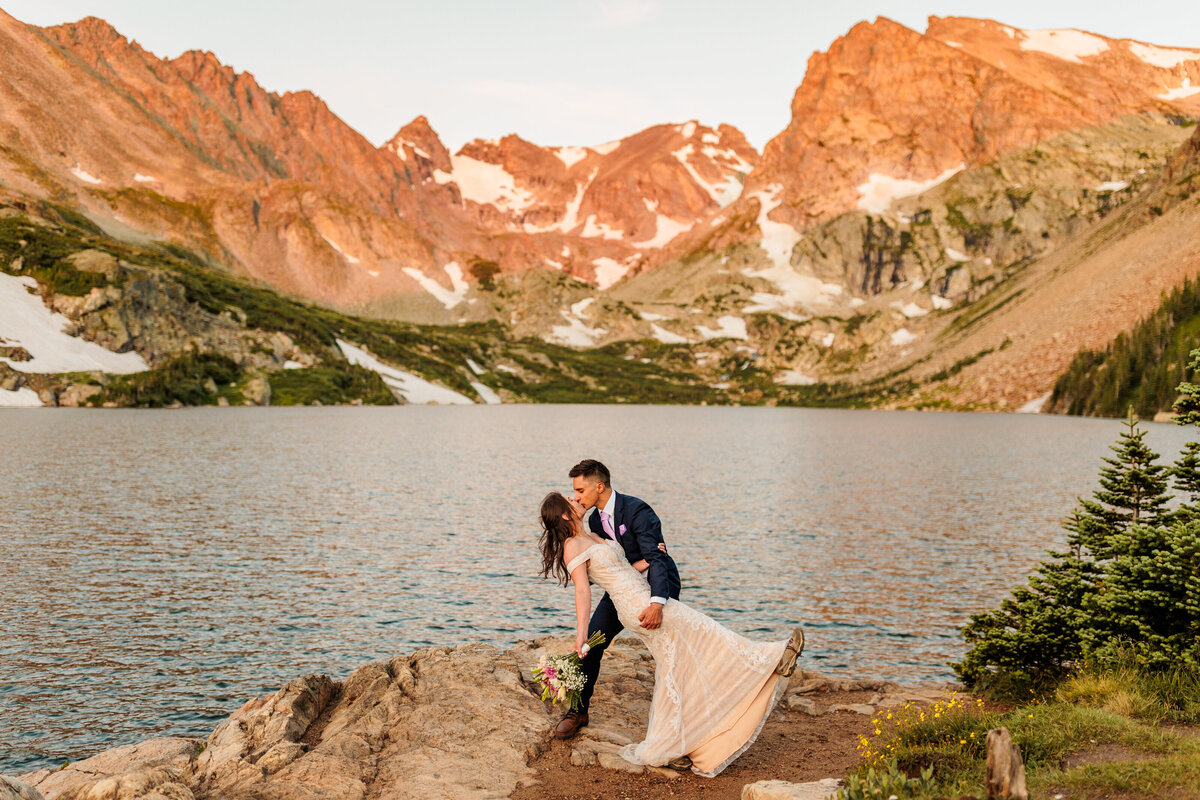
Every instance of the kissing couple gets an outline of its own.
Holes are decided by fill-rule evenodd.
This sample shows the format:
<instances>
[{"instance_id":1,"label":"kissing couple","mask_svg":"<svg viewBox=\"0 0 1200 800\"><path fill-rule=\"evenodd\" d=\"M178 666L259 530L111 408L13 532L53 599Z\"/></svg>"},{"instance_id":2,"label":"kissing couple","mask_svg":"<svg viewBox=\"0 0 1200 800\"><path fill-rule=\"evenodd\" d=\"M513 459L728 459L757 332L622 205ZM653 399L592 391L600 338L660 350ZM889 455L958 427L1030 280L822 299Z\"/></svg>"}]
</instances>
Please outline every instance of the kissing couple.
<instances>
[{"instance_id":1,"label":"kissing couple","mask_svg":"<svg viewBox=\"0 0 1200 800\"><path fill-rule=\"evenodd\" d=\"M626 627L646 644L655 661L655 680L645 740L624 747L619 754L630 763L691 770L702 777L714 777L742 754L754 741L784 689L804 645L803 631L797 627L789 640L758 643L733 632L679 599L681 584L677 567L667 552L659 519L648 503L612 489L610 472L601 462L588 459L574 466L568 473L573 481L573 497L552 491L541 504L542 576L574 584L576 628L575 652L580 655L586 682L581 695L581 709L568 712L554 730L559 739L569 739L588 723L588 708L607 644ZM592 583L606 591L589 621ZM586 651L583 644L597 631L605 633L605 643ZM585 525L584 518L589 509L596 509Z\"/></svg>"}]
</instances>

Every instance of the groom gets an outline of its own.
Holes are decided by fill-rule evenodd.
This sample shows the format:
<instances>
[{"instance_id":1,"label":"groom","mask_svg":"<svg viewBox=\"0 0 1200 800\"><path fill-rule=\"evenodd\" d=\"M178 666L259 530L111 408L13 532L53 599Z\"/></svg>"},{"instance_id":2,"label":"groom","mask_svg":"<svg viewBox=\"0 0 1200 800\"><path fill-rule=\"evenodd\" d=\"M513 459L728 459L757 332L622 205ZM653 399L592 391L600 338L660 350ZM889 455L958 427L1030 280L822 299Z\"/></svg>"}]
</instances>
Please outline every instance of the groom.
<instances>
[{"instance_id":1,"label":"groom","mask_svg":"<svg viewBox=\"0 0 1200 800\"><path fill-rule=\"evenodd\" d=\"M662 624L662 610L668 598L678 600L681 584L676 565L666 552L659 519L650 506L638 498L612 491L610 471L599 461L587 459L574 466L567 474L573 479L574 499L588 509L596 509L589 519L590 530L600 537L618 541L631 564L644 559L650 564L646 574L651 590L649 605L639 616L640 625L646 629L657 629ZM612 600L606 592L589 621L589 636L599 630L605 634L605 643L592 649L582 661L586 682L581 694L581 710L568 712L555 729L556 738L569 739L588 723L588 708L599 672L601 659L608 644L624 629Z\"/></svg>"}]
</instances>

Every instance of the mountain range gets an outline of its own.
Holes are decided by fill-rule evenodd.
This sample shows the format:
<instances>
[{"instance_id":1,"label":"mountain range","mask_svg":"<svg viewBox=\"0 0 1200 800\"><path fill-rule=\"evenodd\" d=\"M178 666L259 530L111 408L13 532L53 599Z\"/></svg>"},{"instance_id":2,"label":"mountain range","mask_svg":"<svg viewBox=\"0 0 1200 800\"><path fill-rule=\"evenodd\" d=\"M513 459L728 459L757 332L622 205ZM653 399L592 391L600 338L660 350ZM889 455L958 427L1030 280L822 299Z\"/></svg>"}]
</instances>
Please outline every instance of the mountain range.
<instances>
[{"instance_id":1,"label":"mountain range","mask_svg":"<svg viewBox=\"0 0 1200 800\"><path fill-rule=\"evenodd\" d=\"M540 146L516 136L472 141L451 154L425 117L413 119L381 146L372 145L309 92L275 94L201 50L161 59L96 18L43 29L0 14L0 202L7 217L119 259L137 250L351 316L423 326L495 326L501 338L591 351L616 347L625 359L672 366L675 386L703 386L717 401L835 403L937 408L1038 409L1078 349L1100 347L1156 309L1160 294L1200 271L1200 229L1193 185L1200 92L1200 53L1072 30L1022 31L987 19L931 18L923 34L883 18L858 24L811 60L791 103L791 123L758 153L735 127L690 121L658 125L617 141L588 146ZM27 280L80 337L140 354L147 369L158 369L187 350L187 336L113 336L85 299L70 302L26 267L20 231L0 243L11 280ZM56 402L72 380L38 370L34 347L0 360L0 388ZM323 352L279 352L278 364L206 343L267 380L287 362L315 365L347 356L326 338ZM0 329L11 348L23 345L15 311ZM491 382L505 399L534 399L537 394ZM459 363L461 378L440 380L463 388L482 376ZM87 292L122 294L116 278ZM117 276L121 264L90 273Z\"/></svg>"}]
</instances>

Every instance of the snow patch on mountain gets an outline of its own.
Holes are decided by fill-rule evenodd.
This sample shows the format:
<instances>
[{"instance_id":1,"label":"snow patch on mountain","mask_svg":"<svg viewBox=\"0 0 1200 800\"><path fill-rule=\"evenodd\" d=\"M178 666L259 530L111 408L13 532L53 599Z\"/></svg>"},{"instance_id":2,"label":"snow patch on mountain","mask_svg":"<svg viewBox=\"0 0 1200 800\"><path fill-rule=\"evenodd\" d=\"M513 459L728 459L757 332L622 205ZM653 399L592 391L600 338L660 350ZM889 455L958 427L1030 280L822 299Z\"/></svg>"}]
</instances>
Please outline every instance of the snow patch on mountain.
<instances>
[{"instance_id":1,"label":"snow patch on mountain","mask_svg":"<svg viewBox=\"0 0 1200 800\"><path fill-rule=\"evenodd\" d=\"M593 260L597 287L604 291L619 281L629 271L629 266L608 257L601 257Z\"/></svg>"},{"instance_id":2,"label":"snow patch on mountain","mask_svg":"<svg viewBox=\"0 0 1200 800\"><path fill-rule=\"evenodd\" d=\"M102 180L89 173L78 166L70 168L70 172L78 179L87 183L96 185L102 183Z\"/></svg>"},{"instance_id":3,"label":"snow patch on mountain","mask_svg":"<svg viewBox=\"0 0 1200 800\"><path fill-rule=\"evenodd\" d=\"M782 188L779 184L773 184L748 196L759 200L760 210L756 221L761 233L760 245L776 267L789 267L792 251L802 236L792 226L770 220L768 214L782 203L778 196Z\"/></svg>"},{"instance_id":4,"label":"snow patch on mountain","mask_svg":"<svg viewBox=\"0 0 1200 800\"><path fill-rule=\"evenodd\" d=\"M512 211L525 210L536 201L533 194L516 186L515 177L505 170L503 166L486 162L464 155L452 155L452 170L449 174L438 169L433 172L434 180L440 184L456 183L463 199Z\"/></svg>"},{"instance_id":5,"label":"snow patch on mountain","mask_svg":"<svg viewBox=\"0 0 1200 800\"><path fill-rule=\"evenodd\" d=\"M485 404L502 404L501 398L494 390L482 383L477 381L470 381L470 384Z\"/></svg>"},{"instance_id":6,"label":"snow patch on mountain","mask_svg":"<svg viewBox=\"0 0 1200 800\"><path fill-rule=\"evenodd\" d=\"M1109 50L1109 45L1103 38L1081 31L1072 29L1063 29L1049 30L1022 30L1023 37L1018 44L1022 50L1043 52L1064 60L1082 64L1082 58L1097 55Z\"/></svg>"},{"instance_id":7,"label":"snow patch on mountain","mask_svg":"<svg viewBox=\"0 0 1200 800\"><path fill-rule=\"evenodd\" d=\"M901 328L891 334L890 340L892 345L897 346L903 346L916 340L917 336L905 328Z\"/></svg>"},{"instance_id":8,"label":"snow patch on mountain","mask_svg":"<svg viewBox=\"0 0 1200 800\"><path fill-rule=\"evenodd\" d=\"M953 261L963 263L971 261L971 257L954 248L946 247L944 252L947 257Z\"/></svg>"},{"instance_id":9,"label":"snow patch on mountain","mask_svg":"<svg viewBox=\"0 0 1200 800\"><path fill-rule=\"evenodd\" d=\"M1016 413L1027 414L1033 414L1040 413L1045 405L1051 397L1052 392L1048 392L1029 401L1020 407Z\"/></svg>"},{"instance_id":10,"label":"snow patch on mountain","mask_svg":"<svg viewBox=\"0 0 1200 800\"><path fill-rule=\"evenodd\" d=\"M935 177L924 181L896 178L878 173L870 174L866 183L859 185L857 189L860 195L857 208L871 213L882 214L886 212L894 200L921 194L948 180L966 167L965 163L947 170Z\"/></svg>"},{"instance_id":11,"label":"snow patch on mountain","mask_svg":"<svg viewBox=\"0 0 1200 800\"><path fill-rule=\"evenodd\" d=\"M469 289L469 285L465 281L461 267L455 262L450 262L443 267L451 282L451 288L447 289L418 269L410 267L403 268L403 272L415 281L424 289L448 309L453 308L464 300Z\"/></svg>"},{"instance_id":12,"label":"snow patch on mountain","mask_svg":"<svg viewBox=\"0 0 1200 800\"><path fill-rule=\"evenodd\" d=\"M1095 187L1095 191L1109 192L1110 191L1119 191L1128 187L1130 184L1126 181L1107 181Z\"/></svg>"},{"instance_id":13,"label":"snow patch on mountain","mask_svg":"<svg viewBox=\"0 0 1200 800\"><path fill-rule=\"evenodd\" d=\"M140 173L135 173L134 180L138 182L157 182L157 178L150 176L144 175Z\"/></svg>"},{"instance_id":14,"label":"snow patch on mountain","mask_svg":"<svg viewBox=\"0 0 1200 800\"><path fill-rule=\"evenodd\" d=\"M339 339L334 340L348 363L363 367L379 374L385 384L394 389L410 404L421 404L467 405L474 403L471 399L457 392L386 364L364 350Z\"/></svg>"},{"instance_id":15,"label":"snow patch on mountain","mask_svg":"<svg viewBox=\"0 0 1200 800\"><path fill-rule=\"evenodd\" d=\"M812 385L818 382L816 379L806 375L796 370L785 370L775 376L774 381L777 384L791 386L797 386Z\"/></svg>"},{"instance_id":16,"label":"snow patch on mountain","mask_svg":"<svg viewBox=\"0 0 1200 800\"><path fill-rule=\"evenodd\" d=\"M1167 100L1177 100L1186 98L1194 95L1200 92L1200 86L1192 86L1190 77L1185 77L1180 87L1168 90L1156 96L1160 99Z\"/></svg>"},{"instance_id":17,"label":"snow patch on mountain","mask_svg":"<svg viewBox=\"0 0 1200 800\"><path fill-rule=\"evenodd\" d=\"M906 303L899 301L893 301L890 305L900 311L902 315L908 318L915 318L929 313L928 309L923 308L914 302L910 301Z\"/></svg>"},{"instance_id":18,"label":"snow patch on mountain","mask_svg":"<svg viewBox=\"0 0 1200 800\"><path fill-rule=\"evenodd\" d=\"M114 374L130 374L144 371L150 368L138 352L115 353L93 342L65 333L66 327L71 324L68 318L49 309L38 295L31 293L38 283L30 276L13 276L0 271L0 345L22 347L31 356L31 360L19 361L0 356L0 361L17 371L27 373L57 373L99 371Z\"/></svg>"},{"instance_id":19,"label":"snow patch on mountain","mask_svg":"<svg viewBox=\"0 0 1200 800\"><path fill-rule=\"evenodd\" d=\"M1150 65L1166 69L1171 69L1186 61L1200 59L1200 51L1160 47L1136 42L1130 42L1127 47L1133 55Z\"/></svg>"},{"instance_id":20,"label":"snow patch on mountain","mask_svg":"<svg viewBox=\"0 0 1200 800\"><path fill-rule=\"evenodd\" d=\"M685 337L670 331L656 324L650 324L651 332L655 339L664 344L687 344L689 340Z\"/></svg>"},{"instance_id":21,"label":"snow patch on mountain","mask_svg":"<svg viewBox=\"0 0 1200 800\"><path fill-rule=\"evenodd\" d=\"M744 340L748 339L745 320L741 317L731 316L722 316L717 319L718 327L714 329L701 325L694 326L705 340L722 338L739 339Z\"/></svg>"},{"instance_id":22,"label":"snow patch on mountain","mask_svg":"<svg viewBox=\"0 0 1200 800\"><path fill-rule=\"evenodd\" d=\"M685 139L691 139L694 135L697 128L697 124L694 120L689 122L679 127L679 131Z\"/></svg>"},{"instance_id":23,"label":"snow patch on mountain","mask_svg":"<svg viewBox=\"0 0 1200 800\"><path fill-rule=\"evenodd\" d=\"M589 153L588 148L574 146L558 147L553 151L558 158L562 161L565 167L569 168L574 164L585 158Z\"/></svg>"},{"instance_id":24,"label":"snow patch on mountain","mask_svg":"<svg viewBox=\"0 0 1200 800\"><path fill-rule=\"evenodd\" d=\"M598 222L595 214L588 216L585 222L584 230L579 234L583 237L619 240L623 238L623 233L608 226L606 223Z\"/></svg>"},{"instance_id":25,"label":"snow patch on mountain","mask_svg":"<svg viewBox=\"0 0 1200 800\"><path fill-rule=\"evenodd\" d=\"M350 264L356 264L360 263L360 259L347 253L331 239L323 233L321 233L322 238L340 255Z\"/></svg>"},{"instance_id":26,"label":"snow patch on mountain","mask_svg":"<svg viewBox=\"0 0 1200 800\"><path fill-rule=\"evenodd\" d=\"M664 215L656 215L656 231L654 236L648 240L632 243L637 248L659 248L665 245L676 236L692 227L692 223L685 223L674 220ZM647 208L651 204L647 200Z\"/></svg>"},{"instance_id":27,"label":"snow patch on mountain","mask_svg":"<svg viewBox=\"0 0 1200 800\"><path fill-rule=\"evenodd\" d=\"M545 338L549 342L578 347L591 347L599 337L605 333L605 329L589 327L582 319L586 314L586 309L596 298L586 298L570 306L570 310L560 312L563 318L567 321L568 325L552 326L550 335Z\"/></svg>"},{"instance_id":28,"label":"snow patch on mountain","mask_svg":"<svg viewBox=\"0 0 1200 800\"><path fill-rule=\"evenodd\" d=\"M13 390L4 390L0 389L0 408L17 408L40 407L43 405L37 393L33 390L27 387L23 387Z\"/></svg>"}]
</instances>

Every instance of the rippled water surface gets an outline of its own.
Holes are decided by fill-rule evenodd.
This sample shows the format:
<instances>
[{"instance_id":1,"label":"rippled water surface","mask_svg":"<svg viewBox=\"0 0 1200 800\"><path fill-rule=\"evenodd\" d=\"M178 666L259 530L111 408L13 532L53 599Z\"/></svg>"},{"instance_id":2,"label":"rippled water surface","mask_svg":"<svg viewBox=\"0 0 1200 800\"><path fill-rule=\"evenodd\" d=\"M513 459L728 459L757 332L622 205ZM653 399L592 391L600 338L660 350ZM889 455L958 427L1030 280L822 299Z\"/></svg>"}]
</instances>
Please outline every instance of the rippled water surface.
<instances>
[{"instance_id":1,"label":"rippled water surface","mask_svg":"<svg viewBox=\"0 0 1200 800\"><path fill-rule=\"evenodd\" d=\"M538 579L536 508L545 492L570 486L565 471L582 456L601 457L613 470L615 487L654 505L684 582L683 597L744 634L778 637L799 622L808 629L807 666L828 672L919 681L951 678L945 663L962 653L957 633L968 614L993 605L1062 536L1058 524L1078 494L1092 491L1098 462L1120 430L1117 422L1046 417L768 409L583 406L511 406L141 411L6 410L0 414L0 755L0 772L15 773L161 734L205 735L243 701L312 671L341 676L371 660L428 646L482 640L503 646L513 640L572 630L571 593ZM1189 432L1169 425L1150 425L1150 440L1172 459Z\"/></svg>"}]
</instances>

